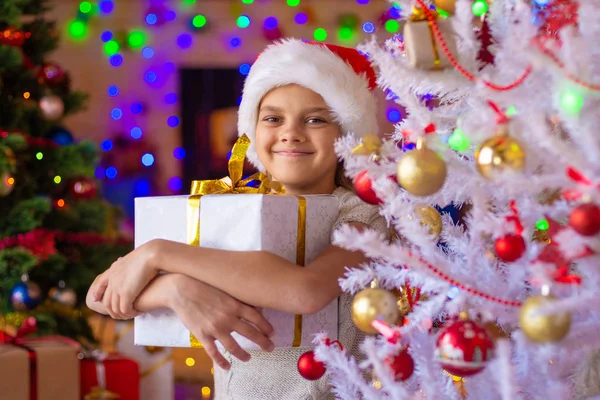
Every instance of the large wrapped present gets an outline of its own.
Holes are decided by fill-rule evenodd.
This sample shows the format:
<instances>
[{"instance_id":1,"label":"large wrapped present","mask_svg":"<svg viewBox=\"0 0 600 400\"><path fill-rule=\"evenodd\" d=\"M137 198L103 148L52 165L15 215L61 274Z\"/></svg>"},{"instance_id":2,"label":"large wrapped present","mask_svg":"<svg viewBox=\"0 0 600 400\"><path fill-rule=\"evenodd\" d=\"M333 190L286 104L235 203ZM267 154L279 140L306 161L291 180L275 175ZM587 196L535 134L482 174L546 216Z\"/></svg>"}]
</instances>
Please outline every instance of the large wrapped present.
<instances>
[{"instance_id":1,"label":"large wrapped present","mask_svg":"<svg viewBox=\"0 0 600 400\"><path fill-rule=\"evenodd\" d=\"M9 336L4 332L0 332L0 398L14 400L80 400L78 344L64 337L52 337L26 338L27 335L35 330L35 322L34 318L28 318L15 336Z\"/></svg>"},{"instance_id":2,"label":"large wrapped present","mask_svg":"<svg viewBox=\"0 0 600 400\"><path fill-rule=\"evenodd\" d=\"M105 400L109 399L132 400L140 400L140 379L138 363L133 360L124 357L117 354L108 354L96 349L81 360L80 376L81 386L82 400Z\"/></svg>"},{"instance_id":3,"label":"large wrapped present","mask_svg":"<svg viewBox=\"0 0 600 400\"><path fill-rule=\"evenodd\" d=\"M456 59L457 50L454 36L454 32L450 19L442 18L438 18L438 14L434 10L429 10L436 18L435 22L443 40L443 45L435 34L433 23L429 21L425 13L422 9L414 7L412 14L403 29L403 38L408 64L412 67L434 70L438 70L450 67L452 64L443 49L444 45Z\"/></svg>"},{"instance_id":4,"label":"large wrapped present","mask_svg":"<svg viewBox=\"0 0 600 400\"><path fill-rule=\"evenodd\" d=\"M191 195L141 198L135 199L135 247L154 239L160 238L205 247L239 251L268 251L299 265L308 263L323 251L330 243L331 229L340 209L336 197L326 195L292 196L266 194L270 190L268 180L263 176L257 174L242 181L241 167L249 141L243 136L235 145L229 164L230 180L206 181L194 181ZM277 348L310 346L314 334L324 331L332 338L337 338L338 308L336 299L321 311L313 315L300 316L269 309L262 309L263 314L276 330L272 340ZM172 310L161 309L135 317L135 345L174 347L202 347ZM260 349L256 344L241 336L234 333L234 337L244 349ZM258 188L249 187L247 183L258 179L262 183Z\"/></svg>"}]
</instances>

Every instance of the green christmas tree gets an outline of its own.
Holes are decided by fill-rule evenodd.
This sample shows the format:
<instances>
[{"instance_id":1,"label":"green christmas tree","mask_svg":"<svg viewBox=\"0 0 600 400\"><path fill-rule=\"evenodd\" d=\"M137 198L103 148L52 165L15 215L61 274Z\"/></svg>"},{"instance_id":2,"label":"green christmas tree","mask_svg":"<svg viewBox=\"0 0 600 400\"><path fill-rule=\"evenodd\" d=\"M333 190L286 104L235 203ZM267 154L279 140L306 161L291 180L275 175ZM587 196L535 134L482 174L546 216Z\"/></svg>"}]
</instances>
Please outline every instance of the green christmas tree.
<instances>
[{"instance_id":1,"label":"green christmas tree","mask_svg":"<svg viewBox=\"0 0 600 400\"><path fill-rule=\"evenodd\" d=\"M102 200L100 184L93 178L99 155L95 145L86 141L74 142L71 135L61 125L65 117L84 109L87 94L71 90L69 75L59 65L46 62L46 56L58 46L59 36L54 22L43 19L49 3L45 0L13 0L0 2L0 313L0 330L14 329L29 316L37 318L38 334L60 334L79 340L94 341L87 319L89 312L85 307L85 295L95 276L110 266L111 262L131 249L130 241L119 236L118 226L121 210Z\"/></svg>"}]
</instances>

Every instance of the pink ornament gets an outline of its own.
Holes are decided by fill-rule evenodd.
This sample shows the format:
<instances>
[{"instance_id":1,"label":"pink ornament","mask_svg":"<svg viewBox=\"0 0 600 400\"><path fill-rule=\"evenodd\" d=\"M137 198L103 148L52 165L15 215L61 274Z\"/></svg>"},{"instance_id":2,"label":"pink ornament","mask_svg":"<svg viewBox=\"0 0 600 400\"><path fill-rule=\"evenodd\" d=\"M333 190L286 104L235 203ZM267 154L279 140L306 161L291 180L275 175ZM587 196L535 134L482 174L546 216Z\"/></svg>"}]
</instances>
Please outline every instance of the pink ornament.
<instances>
[{"instance_id":1,"label":"pink ornament","mask_svg":"<svg viewBox=\"0 0 600 400\"><path fill-rule=\"evenodd\" d=\"M471 320L465 320L463 321L456 321L449 326L442 330L437 339L437 347L434 354L436 360L439 361L444 369L451 374L463 377L476 374L484 369L487 362L493 357L495 346L486 329Z\"/></svg>"}]
</instances>

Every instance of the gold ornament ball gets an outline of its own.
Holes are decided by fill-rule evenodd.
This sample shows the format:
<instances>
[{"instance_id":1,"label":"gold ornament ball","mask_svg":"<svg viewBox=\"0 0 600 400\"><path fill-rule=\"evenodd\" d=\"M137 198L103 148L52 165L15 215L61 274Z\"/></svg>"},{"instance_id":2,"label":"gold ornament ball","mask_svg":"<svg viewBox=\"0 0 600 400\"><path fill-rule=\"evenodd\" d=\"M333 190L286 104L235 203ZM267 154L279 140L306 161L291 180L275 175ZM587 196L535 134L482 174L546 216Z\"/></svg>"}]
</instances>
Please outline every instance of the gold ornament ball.
<instances>
[{"instance_id":1,"label":"gold ornament ball","mask_svg":"<svg viewBox=\"0 0 600 400\"><path fill-rule=\"evenodd\" d=\"M434 207L427 205L422 205L415 207L415 212L419 215L421 224L429 228L429 234L436 237L440 235L442 230L442 218L440 214Z\"/></svg>"},{"instance_id":2,"label":"gold ornament ball","mask_svg":"<svg viewBox=\"0 0 600 400\"><path fill-rule=\"evenodd\" d=\"M408 192L416 196L428 196L437 192L443 185L445 181L447 173L446 165L443 159L435 152L425 147L417 148L409 152L399 161L397 171L397 179L399 184Z\"/></svg>"},{"instance_id":3,"label":"gold ornament ball","mask_svg":"<svg viewBox=\"0 0 600 400\"><path fill-rule=\"evenodd\" d=\"M454 14L455 12L455 0L434 0L435 7L438 9L441 9L445 11L450 14Z\"/></svg>"},{"instance_id":4,"label":"gold ornament ball","mask_svg":"<svg viewBox=\"0 0 600 400\"><path fill-rule=\"evenodd\" d=\"M525 167L525 152L520 143L514 139L503 135L497 135L483 142L475 154L475 161L478 172L484 177L488 179L493 179L496 173L508 170L523 171Z\"/></svg>"},{"instance_id":5,"label":"gold ornament ball","mask_svg":"<svg viewBox=\"0 0 600 400\"><path fill-rule=\"evenodd\" d=\"M543 305L557 300L552 296L535 295L527 299L522 306L519 318L521 328L524 334L533 342L540 343L557 342L564 338L568 333L570 328L571 318L570 314L566 313L543 315L532 315Z\"/></svg>"},{"instance_id":6,"label":"gold ornament ball","mask_svg":"<svg viewBox=\"0 0 600 400\"><path fill-rule=\"evenodd\" d=\"M361 331L371 334L376 334L379 332L370 324L376 320L381 320L391 325L398 321L400 314L398 309L396 297L389 291L378 288L367 288L356 294L353 300L352 307L352 318L354 323Z\"/></svg>"}]
</instances>

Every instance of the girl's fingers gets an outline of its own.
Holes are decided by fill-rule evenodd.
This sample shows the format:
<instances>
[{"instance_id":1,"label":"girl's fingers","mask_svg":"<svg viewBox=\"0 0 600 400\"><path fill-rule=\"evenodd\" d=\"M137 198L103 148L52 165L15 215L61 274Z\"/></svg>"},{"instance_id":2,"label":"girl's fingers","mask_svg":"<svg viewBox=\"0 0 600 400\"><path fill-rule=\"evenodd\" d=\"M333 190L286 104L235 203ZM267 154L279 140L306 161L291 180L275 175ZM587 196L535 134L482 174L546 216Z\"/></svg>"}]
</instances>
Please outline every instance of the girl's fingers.
<instances>
[{"instance_id":1,"label":"girl's fingers","mask_svg":"<svg viewBox=\"0 0 600 400\"><path fill-rule=\"evenodd\" d=\"M271 352L274 348L274 343L266 336L255 327L251 325L246 321L240 320L236 326L235 329L236 332L241 335L260 346L263 350Z\"/></svg>"},{"instance_id":2,"label":"girl's fingers","mask_svg":"<svg viewBox=\"0 0 600 400\"><path fill-rule=\"evenodd\" d=\"M98 277L99 278L95 285L96 285L93 295L94 301L98 301L102 300L103 297L108 286L108 279L105 274L103 274Z\"/></svg>"},{"instance_id":3,"label":"girl's fingers","mask_svg":"<svg viewBox=\"0 0 600 400\"><path fill-rule=\"evenodd\" d=\"M240 345L234 340L230 333L226 334L221 334L217 338L225 348L228 351L235 357L243 361L249 361L251 357L249 353L242 349Z\"/></svg>"},{"instance_id":4,"label":"girl's fingers","mask_svg":"<svg viewBox=\"0 0 600 400\"><path fill-rule=\"evenodd\" d=\"M218 350L213 340L207 340L207 337L201 338L197 338L200 340L206 352L216 365L225 370L229 370L231 366L229 363Z\"/></svg>"}]
</instances>

